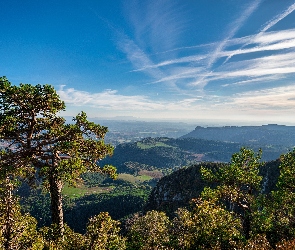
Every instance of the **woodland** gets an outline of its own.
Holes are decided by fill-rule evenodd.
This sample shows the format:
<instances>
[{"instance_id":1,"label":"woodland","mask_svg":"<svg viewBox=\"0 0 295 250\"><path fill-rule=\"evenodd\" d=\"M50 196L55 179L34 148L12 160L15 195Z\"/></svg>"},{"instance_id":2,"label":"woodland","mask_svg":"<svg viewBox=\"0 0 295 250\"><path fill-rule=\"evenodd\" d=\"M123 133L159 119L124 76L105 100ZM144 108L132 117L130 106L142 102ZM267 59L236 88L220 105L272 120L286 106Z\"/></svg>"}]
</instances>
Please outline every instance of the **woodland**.
<instances>
[{"instance_id":1,"label":"woodland","mask_svg":"<svg viewBox=\"0 0 295 250\"><path fill-rule=\"evenodd\" d=\"M90 121L82 110L69 125L59 113L67 108L51 85L32 85L28 84L12 85L6 77L0 77L0 137L2 144L0 155L0 249L8 250L19 249L173 249L295 249L295 149L281 155L278 160L269 164L262 162L263 151L245 147L237 148L237 144L231 144L230 149L236 151L229 162L220 163L200 162L193 167L178 168L172 173L166 171L165 178L160 170L166 158L159 159L159 168L139 163L141 157L121 166L139 177L132 186L108 160L115 152L114 147L104 141L108 128ZM151 149L156 151L163 150L161 156L166 156L173 152L173 157L186 158L186 164L190 163L190 158L176 147L177 143L186 145L184 141L173 141L166 138L156 141L149 139L132 145L144 150ZM98 182L102 188L111 189L102 194L85 195L73 198L70 192L83 183L90 189L95 188ZM198 188L195 193L185 187L189 182ZM193 171L199 178L199 182L194 182L189 179ZM215 151L222 150L225 144L215 143ZM166 201L175 202L178 206L164 206ZM155 154L145 153L146 159L157 157ZM93 214L95 208L101 206L101 213ZM158 183L151 183L151 174ZM271 174L274 168L278 169L275 175ZM186 193L186 204L182 202ZM168 190L168 186L177 188ZM192 144L198 142L190 139ZM183 193L175 192L182 189ZM163 196L160 200L160 192Z\"/></svg>"}]
</instances>

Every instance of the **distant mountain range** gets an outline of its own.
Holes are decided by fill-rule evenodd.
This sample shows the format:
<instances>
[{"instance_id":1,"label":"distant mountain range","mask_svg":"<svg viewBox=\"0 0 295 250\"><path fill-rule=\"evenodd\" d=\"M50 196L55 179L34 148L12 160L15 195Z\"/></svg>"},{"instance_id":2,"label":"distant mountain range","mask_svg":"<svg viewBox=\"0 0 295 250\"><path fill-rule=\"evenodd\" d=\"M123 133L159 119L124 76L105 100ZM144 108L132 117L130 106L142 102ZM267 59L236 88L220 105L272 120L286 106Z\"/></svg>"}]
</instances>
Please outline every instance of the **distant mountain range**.
<instances>
[{"instance_id":1,"label":"distant mountain range","mask_svg":"<svg viewBox=\"0 0 295 250\"><path fill-rule=\"evenodd\" d=\"M212 127L204 127L198 126L191 132L181 137L182 138L196 138L201 139L221 141L239 143L245 145L278 145L288 147L295 147L295 126L289 126L273 124L267 124L269 125L255 126L234 126Z\"/></svg>"}]
</instances>

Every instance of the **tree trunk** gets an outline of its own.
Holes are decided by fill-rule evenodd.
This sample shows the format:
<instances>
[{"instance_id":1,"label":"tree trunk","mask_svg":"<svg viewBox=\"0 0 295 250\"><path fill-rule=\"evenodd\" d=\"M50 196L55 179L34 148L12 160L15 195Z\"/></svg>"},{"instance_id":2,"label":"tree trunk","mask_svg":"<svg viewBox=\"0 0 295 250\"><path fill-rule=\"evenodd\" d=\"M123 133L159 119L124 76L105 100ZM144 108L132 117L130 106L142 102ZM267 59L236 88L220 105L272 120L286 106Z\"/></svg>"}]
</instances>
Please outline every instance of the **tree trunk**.
<instances>
[{"instance_id":1,"label":"tree trunk","mask_svg":"<svg viewBox=\"0 0 295 250\"><path fill-rule=\"evenodd\" d=\"M62 201L62 189L63 185L61 180L59 180L55 174L51 174L49 177L50 193L51 203L52 223L57 225L58 229L58 237L60 236L63 240L64 230L63 214Z\"/></svg>"},{"instance_id":2,"label":"tree trunk","mask_svg":"<svg viewBox=\"0 0 295 250\"><path fill-rule=\"evenodd\" d=\"M243 226L243 232L246 239L249 239L250 238L251 226L251 213L250 209L248 209L244 211L244 216L242 224Z\"/></svg>"},{"instance_id":3,"label":"tree trunk","mask_svg":"<svg viewBox=\"0 0 295 250\"><path fill-rule=\"evenodd\" d=\"M246 239L250 239L251 226L252 216L251 205L250 201L248 201L245 206L244 209L243 227L244 234ZM248 188L248 194L249 196L253 196L253 187L250 185Z\"/></svg>"}]
</instances>

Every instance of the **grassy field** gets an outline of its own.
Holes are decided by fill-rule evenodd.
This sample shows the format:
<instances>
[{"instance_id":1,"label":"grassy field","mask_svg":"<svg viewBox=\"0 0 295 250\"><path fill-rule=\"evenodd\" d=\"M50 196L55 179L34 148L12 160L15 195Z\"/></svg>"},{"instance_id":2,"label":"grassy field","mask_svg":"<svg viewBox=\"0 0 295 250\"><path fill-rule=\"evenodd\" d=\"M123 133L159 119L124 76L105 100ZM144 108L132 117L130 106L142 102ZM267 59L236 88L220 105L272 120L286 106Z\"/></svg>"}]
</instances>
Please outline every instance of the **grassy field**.
<instances>
[{"instance_id":1,"label":"grassy field","mask_svg":"<svg viewBox=\"0 0 295 250\"><path fill-rule=\"evenodd\" d=\"M67 196L71 198L78 198L87 195L95 193L104 193L112 191L114 188L114 186L104 186L88 187L82 184L77 185L77 187L72 187L66 184L63 189L63 195ZM129 174L119 174L117 178L118 180L122 180L127 181L134 184L139 184L145 181L148 181L154 178L146 174L144 174L136 176Z\"/></svg>"},{"instance_id":2,"label":"grassy field","mask_svg":"<svg viewBox=\"0 0 295 250\"><path fill-rule=\"evenodd\" d=\"M128 174L122 173L124 174L119 174L117 179L122 179L122 180L130 182L134 184L137 183L142 183L142 182L151 180L152 178L151 176L145 175L133 176L135 175Z\"/></svg>"},{"instance_id":3,"label":"grassy field","mask_svg":"<svg viewBox=\"0 0 295 250\"><path fill-rule=\"evenodd\" d=\"M137 147L141 148L142 149L149 149L155 147L173 147L162 142L150 143L137 142Z\"/></svg>"},{"instance_id":4,"label":"grassy field","mask_svg":"<svg viewBox=\"0 0 295 250\"><path fill-rule=\"evenodd\" d=\"M68 185L65 185L63 189L63 195L65 195L71 198L77 198L87 195L95 193L104 193L109 192L114 188L113 186L105 187L98 186L96 187L92 187L90 188L82 184L81 184L76 187L72 187Z\"/></svg>"}]
</instances>

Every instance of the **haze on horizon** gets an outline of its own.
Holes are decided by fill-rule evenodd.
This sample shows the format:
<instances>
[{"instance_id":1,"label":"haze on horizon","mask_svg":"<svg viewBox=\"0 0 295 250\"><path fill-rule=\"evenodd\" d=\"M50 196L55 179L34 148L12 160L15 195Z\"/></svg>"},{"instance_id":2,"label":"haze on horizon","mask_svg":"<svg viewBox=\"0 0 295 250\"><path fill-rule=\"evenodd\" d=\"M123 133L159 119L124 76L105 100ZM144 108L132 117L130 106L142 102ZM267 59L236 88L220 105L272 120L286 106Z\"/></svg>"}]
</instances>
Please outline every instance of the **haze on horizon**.
<instances>
[{"instance_id":1,"label":"haze on horizon","mask_svg":"<svg viewBox=\"0 0 295 250\"><path fill-rule=\"evenodd\" d=\"M92 118L97 117L112 119L123 117L146 120L201 121L214 123L241 124L266 124L271 123L295 125L295 0L280 1L274 0L201 0L197 1L157 0L127 0L99 1L63 0L43 1L33 0L23 1L11 0L1 2L0 28L1 32L0 45L1 60L0 65L0 75L5 76L14 84L24 83L53 85L67 105L65 116L74 116L83 109Z\"/></svg>"}]
</instances>

